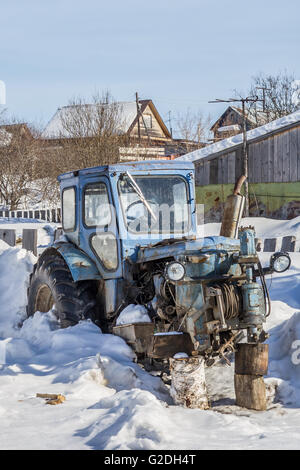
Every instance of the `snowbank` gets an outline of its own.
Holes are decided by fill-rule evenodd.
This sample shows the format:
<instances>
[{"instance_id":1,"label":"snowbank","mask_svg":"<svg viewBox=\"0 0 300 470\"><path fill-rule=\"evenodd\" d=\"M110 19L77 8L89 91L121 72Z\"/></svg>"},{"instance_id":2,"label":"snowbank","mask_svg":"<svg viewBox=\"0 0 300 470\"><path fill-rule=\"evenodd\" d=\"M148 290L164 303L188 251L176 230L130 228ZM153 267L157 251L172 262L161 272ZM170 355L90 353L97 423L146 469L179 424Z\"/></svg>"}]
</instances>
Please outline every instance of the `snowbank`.
<instances>
[{"instance_id":1,"label":"snowbank","mask_svg":"<svg viewBox=\"0 0 300 470\"><path fill-rule=\"evenodd\" d=\"M0 337L5 338L10 336L20 321L24 318L25 308L27 301L27 287L30 273L32 269L35 258L32 254L22 249L9 247L6 243L0 240L0 303L1 307L0 312Z\"/></svg>"},{"instance_id":2,"label":"snowbank","mask_svg":"<svg viewBox=\"0 0 300 470\"><path fill-rule=\"evenodd\" d=\"M300 410L290 407L300 407L300 367L297 363L300 334L300 254L292 254L293 268L285 273L267 279L273 301L271 316L266 326L270 333L270 364L268 385L277 387L277 395L281 403L265 413L259 413L234 408L233 374L235 369L219 363L206 371L209 391L213 404L212 411L190 410L173 406L167 388L158 377L148 374L134 362L134 354L121 338L104 334L90 322L81 322L77 326L63 330L57 329L57 321L51 312L47 314L37 313L29 319L25 320L21 329L15 327L25 315L26 288L34 257L23 251L0 242L0 449L221 449L228 448L233 449L300 448L300 436L299 426ZM63 393L67 398L63 405L52 407L46 406L43 400L36 398L36 393ZM260 228L266 232L275 228L264 226L264 220ZM262 253L264 263L270 255ZM280 224L275 230L281 231Z\"/></svg>"},{"instance_id":3,"label":"snowbank","mask_svg":"<svg viewBox=\"0 0 300 470\"><path fill-rule=\"evenodd\" d=\"M135 323L143 323L143 322L147 323L151 322L149 316L145 307L141 305L137 305L131 304L125 308L123 309L117 319L116 324L117 325L121 325Z\"/></svg>"},{"instance_id":4,"label":"snowbank","mask_svg":"<svg viewBox=\"0 0 300 470\"><path fill-rule=\"evenodd\" d=\"M292 235L297 237L295 238L300 238L300 216L299 216L290 220L280 220L270 219L262 217L253 217L243 218L241 222L241 226L254 226L256 233L257 238L273 238L287 236ZM207 223L209 224L199 225L198 230L199 237L208 236L214 236L220 234L221 223Z\"/></svg>"}]
</instances>

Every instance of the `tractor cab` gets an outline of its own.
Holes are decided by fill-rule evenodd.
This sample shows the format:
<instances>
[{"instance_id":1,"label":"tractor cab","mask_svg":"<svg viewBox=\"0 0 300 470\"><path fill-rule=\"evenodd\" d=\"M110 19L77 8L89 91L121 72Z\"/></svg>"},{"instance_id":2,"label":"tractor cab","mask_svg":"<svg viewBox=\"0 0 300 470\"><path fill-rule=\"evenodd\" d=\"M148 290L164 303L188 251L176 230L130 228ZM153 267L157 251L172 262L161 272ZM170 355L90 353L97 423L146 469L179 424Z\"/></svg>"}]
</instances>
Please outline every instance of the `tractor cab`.
<instances>
[{"instance_id":1,"label":"tractor cab","mask_svg":"<svg viewBox=\"0 0 300 470\"><path fill-rule=\"evenodd\" d=\"M60 176L62 207L62 220L64 235L72 243L78 247L93 260L104 279L121 278L124 273L124 259L136 261L139 248L161 243L165 240L188 240L196 237L196 209L194 185L194 165L190 163L167 161L154 162L137 162L99 167L71 172Z\"/></svg>"}]
</instances>

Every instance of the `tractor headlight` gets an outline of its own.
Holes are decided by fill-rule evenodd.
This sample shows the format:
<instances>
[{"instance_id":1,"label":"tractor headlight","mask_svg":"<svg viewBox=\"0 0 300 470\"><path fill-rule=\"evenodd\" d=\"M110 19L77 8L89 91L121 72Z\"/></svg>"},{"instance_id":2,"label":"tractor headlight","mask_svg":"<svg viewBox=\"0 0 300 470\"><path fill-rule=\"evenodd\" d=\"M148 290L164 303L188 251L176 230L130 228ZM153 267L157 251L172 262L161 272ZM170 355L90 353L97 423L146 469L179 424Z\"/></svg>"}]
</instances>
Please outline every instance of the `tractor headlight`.
<instances>
[{"instance_id":1,"label":"tractor headlight","mask_svg":"<svg viewBox=\"0 0 300 470\"><path fill-rule=\"evenodd\" d=\"M185 274L185 268L181 263L177 262L170 262L166 267L165 274L167 278L168 279L172 281L179 281L184 278Z\"/></svg>"},{"instance_id":2,"label":"tractor headlight","mask_svg":"<svg viewBox=\"0 0 300 470\"><path fill-rule=\"evenodd\" d=\"M279 253L274 253L271 257L270 261L270 265L271 269L278 273L280 273L284 272L290 267L291 261L290 257L287 253L277 252Z\"/></svg>"}]
</instances>

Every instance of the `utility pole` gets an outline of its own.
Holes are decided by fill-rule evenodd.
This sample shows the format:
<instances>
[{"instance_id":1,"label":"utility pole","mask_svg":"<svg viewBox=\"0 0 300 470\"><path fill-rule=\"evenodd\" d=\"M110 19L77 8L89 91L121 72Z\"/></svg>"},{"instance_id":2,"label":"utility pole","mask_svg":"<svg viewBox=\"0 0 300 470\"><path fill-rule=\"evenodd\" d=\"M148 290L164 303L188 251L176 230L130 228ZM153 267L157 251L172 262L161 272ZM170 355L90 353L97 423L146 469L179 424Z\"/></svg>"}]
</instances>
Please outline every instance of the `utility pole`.
<instances>
[{"instance_id":1,"label":"utility pole","mask_svg":"<svg viewBox=\"0 0 300 470\"><path fill-rule=\"evenodd\" d=\"M138 133L139 145L141 142L141 137L140 120L140 114L139 101L138 92L135 93L136 97L136 102L137 112L138 128Z\"/></svg>"},{"instance_id":2,"label":"utility pole","mask_svg":"<svg viewBox=\"0 0 300 470\"><path fill-rule=\"evenodd\" d=\"M262 100L260 100L263 104L263 110L262 110L267 116L267 120L269 120L269 112L270 111L266 110L266 93L267 91L271 91L271 89L266 87L256 87L256 90L261 90L262 92Z\"/></svg>"},{"instance_id":3,"label":"utility pole","mask_svg":"<svg viewBox=\"0 0 300 470\"><path fill-rule=\"evenodd\" d=\"M171 138L173 137L172 133L173 135L172 128L171 113L171 111L168 111L168 119L167 121L169 126L171 137Z\"/></svg>"},{"instance_id":4,"label":"utility pole","mask_svg":"<svg viewBox=\"0 0 300 470\"><path fill-rule=\"evenodd\" d=\"M242 103L243 127L243 143L242 147L243 163L243 173L246 178L244 186L245 190L245 208L244 213L245 217L249 217L249 185L248 181L249 171L248 157L247 146L247 136L246 113L246 103L254 103L262 100L257 96L253 97L240 98L238 99L232 98L227 100L217 99L213 101L209 101L209 103L228 103L237 102Z\"/></svg>"},{"instance_id":5,"label":"utility pole","mask_svg":"<svg viewBox=\"0 0 300 470\"><path fill-rule=\"evenodd\" d=\"M262 101L263 105L263 112L266 112L265 108L266 102L266 91L271 91L271 89L266 87L256 87L256 90L262 90L262 96L263 94L262 100L259 101Z\"/></svg>"}]
</instances>

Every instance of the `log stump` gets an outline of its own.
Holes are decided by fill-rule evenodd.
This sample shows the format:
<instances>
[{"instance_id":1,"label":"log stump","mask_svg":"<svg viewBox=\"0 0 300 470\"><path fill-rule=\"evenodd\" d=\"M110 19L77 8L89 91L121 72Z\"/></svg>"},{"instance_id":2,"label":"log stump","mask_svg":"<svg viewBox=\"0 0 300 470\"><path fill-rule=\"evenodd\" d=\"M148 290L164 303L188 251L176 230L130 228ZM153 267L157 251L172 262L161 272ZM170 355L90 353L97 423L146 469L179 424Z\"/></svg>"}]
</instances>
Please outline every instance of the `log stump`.
<instances>
[{"instance_id":1,"label":"log stump","mask_svg":"<svg viewBox=\"0 0 300 470\"><path fill-rule=\"evenodd\" d=\"M238 345L238 349L235 356L235 376L234 380L236 399L236 404L239 406L259 411L263 411L267 409L266 393L266 389L263 376L267 374L268 366L268 345L260 344L243 343Z\"/></svg>"},{"instance_id":2,"label":"log stump","mask_svg":"<svg viewBox=\"0 0 300 470\"><path fill-rule=\"evenodd\" d=\"M176 405L177 404L188 408L209 409L209 404L205 379L204 360L202 357L187 357L185 358L170 358L171 386L170 393Z\"/></svg>"}]
</instances>

